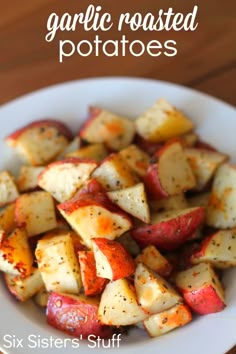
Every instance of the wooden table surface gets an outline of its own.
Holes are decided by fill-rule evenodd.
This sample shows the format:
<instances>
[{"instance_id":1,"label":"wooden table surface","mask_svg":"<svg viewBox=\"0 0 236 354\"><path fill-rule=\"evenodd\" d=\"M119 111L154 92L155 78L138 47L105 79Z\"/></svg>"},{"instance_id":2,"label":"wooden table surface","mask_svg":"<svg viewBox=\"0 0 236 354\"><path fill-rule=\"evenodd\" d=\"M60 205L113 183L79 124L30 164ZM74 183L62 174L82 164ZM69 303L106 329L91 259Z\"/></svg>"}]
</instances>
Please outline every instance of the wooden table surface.
<instances>
[{"instance_id":1,"label":"wooden table surface","mask_svg":"<svg viewBox=\"0 0 236 354\"><path fill-rule=\"evenodd\" d=\"M123 75L153 78L177 83L192 87L222 99L231 104L236 104L236 52L235 47L236 39L235 22L236 4L235 0L228 0L224 2L212 0L205 1L175 0L174 4L174 11L186 13L192 10L194 5L198 4L198 28L193 32L146 32L142 31L132 32L127 30L123 32L130 41L138 39L146 43L154 38L163 42L171 38L178 43L178 55L172 58L162 55L156 58L146 55L139 57L128 55L124 57L106 57L105 55L84 57L76 55L66 59L63 63L58 63L58 39L70 39L76 43L85 38L91 40L95 35L94 31L85 32L80 28L72 33L67 32L59 33L54 41L50 43L45 41L47 18L53 11L60 15L66 12L73 14L83 11L91 4L88 0L20 0L0 0L0 104L8 101L18 96L36 89L60 82L81 78L98 76ZM160 7L167 8L173 5L173 0L144 0L114 1L104 0L102 1L92 1L94 5L102 4L104 11L110 12L115 23L122 12L151 12L155 13ZM115 26L108 32L97 32L102 40L121 38Z\"/></svg>"},{"instance_id":2,"label":"wooden table surface","mask_svg":"<svg viewBox=\"0 0 236 354\"><path fill-rule=\"evenodd\" d=\"M7 102L21 95L49 85L70 80L99 76L134 76L164 80L188 86L210 94L234 105L236 104L236 16L236 0L228 0L224 2L212 0L205 1L179 0L174 1L164 0L133 0L116 2L107 0L90 2L86 0L20 0L0 0L0 104ZM135 57L129 54L124 57L108 57L104 55L83 57L75 54L60 64L58 56L58 41L68 39L77 43L83 39L92 40L97 33L103 41L110 39L119 39L122 35L117 30L115 25L109 32L85 32L80 26L75 32L59 32L53 42L46 42L45 37L47 33L47 20L49 15L54 12L61 15L67 11L71 14L85 11L89 4L102 5L103 11L111 13L114 23L117 23L119 16L122 12L140 12L144 14L148 12L157 13L158 9L163 8L174 7L174 11L186 13L192 11L194 5L198 5L198 27L194 32L174 31L153 32L140 30L135 32L125 29L122 33L131 41L139 39L146 43L154 39L164 42L170 38L177 42L178 54L171 58L164 55L153 57L147 54L140 57ZM229 353L236 354L236 347Z\"/></svg>"}]
</instances>

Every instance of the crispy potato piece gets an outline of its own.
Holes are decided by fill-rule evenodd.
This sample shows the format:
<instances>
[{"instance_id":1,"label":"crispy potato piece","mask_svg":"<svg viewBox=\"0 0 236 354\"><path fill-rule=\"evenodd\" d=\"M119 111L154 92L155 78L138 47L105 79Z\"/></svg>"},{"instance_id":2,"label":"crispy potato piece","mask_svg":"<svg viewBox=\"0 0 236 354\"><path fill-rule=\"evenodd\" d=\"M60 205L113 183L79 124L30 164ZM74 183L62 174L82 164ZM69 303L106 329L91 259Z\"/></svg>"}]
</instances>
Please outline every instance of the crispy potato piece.
<instances>
[{"instance_id":1,"label":"crispy potato piece","mask_svg":"<svg viewBox=\"0 0 236 354\"><path fill-rule=\"evenodd\" d=\"M35 191L37 192L26 193L19 196L16 202L15 211L15 220L18 225L25 225L29 237L34 236L53 229L57 227L57 222L55 212L54 202L53 199L49 193L44 191Z\"/></svg>"},{"instance_id":2,"label":"crispy potato piece","mask_svg":"<svg viewBox=\"0 0 236 354\"><path fill-rule=\"evenodd\" d=\"M29 245L26 230L23 228L16 228L8 237L4 238L0 245L0 270L7 273L17 276L26 277L30 275L32 271L33 260L33 256Z\"/></svg>"},{"instance_id":3,"label":"crispy potato piece","mask_svg":"<svg viewBox=\"0 0 236 354\"><path fill-rule=\"evenodd\" d=\"M153 315L144 320L144 326L146 330L150 337L157 337L169 332L174 329L187 324L192 320L192 315L189 309L186 305L182 304L177 304L171 308L159 313Z\"/></svg>"},{"instance_id":4,"label":"crispy potato piece","mask_svg":"<svg viewBox=\"0 0 236 354\"><path fill-rule=\"evenodd\" d=\"M161 99L140 116L136 120L136 127L138 134L147 140L154 142L161 142L166 141L171 138L178 136L191 131L193 128L193 123L185 116L182 113L172 106L164 99Z\"/></svg>"},{"instance_id":5,"label":"crispy potato piece","mask_svg":"<svg viewBox=\"0 0 236 354\"><path fill-rule=\"evenodd\" d=\"M16 226L15 219L15 203L11 203L2 210L0 212L0 230L2 230L7 234L13 231L13 230Z\"/></svg>"}]
</instances>

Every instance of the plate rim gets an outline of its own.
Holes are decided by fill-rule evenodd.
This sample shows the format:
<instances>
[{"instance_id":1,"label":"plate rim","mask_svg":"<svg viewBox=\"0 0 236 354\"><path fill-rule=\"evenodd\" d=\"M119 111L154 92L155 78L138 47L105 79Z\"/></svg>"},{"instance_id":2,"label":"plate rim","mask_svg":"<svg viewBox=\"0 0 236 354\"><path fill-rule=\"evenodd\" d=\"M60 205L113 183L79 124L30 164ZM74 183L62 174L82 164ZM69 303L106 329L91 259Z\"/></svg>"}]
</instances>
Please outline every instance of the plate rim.
<instances>
[{"instance_id":1,"label":"plate rim","mask_svg":"<svg viewBox=\"0 0 236 354\"><path fill-rule=\"evenodd\" d=\"M171 86L177 89L182 89L186 90L190 93L196 94L216 102L217 103L226 105L229 108L236 109L236 107L232 104L227 102L222 99L194 88L186 85L164 80L161 80L153 78L148 78L136 76L117 76L101 76L85 78L69 80L60 82L46 86L27 92L12 99L0 105L0 109L5 108L9 105L14 104L23 99L29 98L31 96L37 95L48 90L58 89L56 87L61 87L78 83L83 83L97 81L109 81L118 80L141 81L144 83L157 83Z\"/></svg>"}]
</instances>

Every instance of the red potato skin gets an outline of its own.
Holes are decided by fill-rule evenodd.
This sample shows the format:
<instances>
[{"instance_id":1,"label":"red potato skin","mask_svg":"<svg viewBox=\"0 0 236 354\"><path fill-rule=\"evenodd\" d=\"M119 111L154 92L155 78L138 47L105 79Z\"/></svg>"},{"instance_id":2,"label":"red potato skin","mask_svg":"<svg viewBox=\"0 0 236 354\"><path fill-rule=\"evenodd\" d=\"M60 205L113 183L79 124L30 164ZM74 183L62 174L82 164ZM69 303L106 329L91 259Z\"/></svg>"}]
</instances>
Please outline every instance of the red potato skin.
<instances>
[{"instance_id":1,"label":"red potato skin","mask_svg":"<svg viewBox=\"0 0 236 354\"><path fill-rule=\"evenodd\" d=\"M76 255L79 251L83 251L87 249L86 248L81 242L79 238L80 237L73 237L73 234L72 236L72 240L74 248Z\"/></svg>"},{"instance_id":2,"label":"red potato skin","mask_svg":"<svg viewBox=\"0 0 236 354\"><path fill-rule=\"evenodd\" d=\"M182 246L179 251L178 262L178 270L180 271L185 270L191 267L192 265L191 259L193 254L194 253L199 250L199 244L197 243L190 243ZM191 238L190 239L191 241Z\"/></svg>"},{"instance_id":3,"label":"red potato skin","mask_svg":"<svg viewBox=\"0 0 236 354\"><path fill-rule=\"evenodd\" d=\"M77 196L80 196L84 194L89 194L106 193L106 189L94 178L92 178L87 184L78 191Z\"/></svg>"},{"instance_id":4,"label":"red potato skin","mask_svg":"<svg viewBox=\"0 0 236 354\"><path fill-rule=\"evenodd\" d=\"M134 273L136 268L136 264L134 260L124 247L124 246L117 242L109 240L105 238L93 238L93 241L103 254L106 258L112 269L113 277L113 281L123 278L128 277Z\"/></svg>"},{"instance_id":5,"label":"red potato skin","mask_svg":"<svg viewBox=\"0 0 236 354\"><path fill-rule=\"evenodd\" d=\"M209 286L192 291L188 291L181 289L179 289L183 295L185 301L193 311L200 315L206 315L208 314L222 311L225 307L226 306L224 302L218 296L214 289L210 284Z\"/></svg>"},{"instance_id":6,"label":"red potato skin","mask_svg":"<svg viewBox=\"0 0 236 354\"><path fill-rule=\"evenodd\" d=\"M157 163L156 163L149 165L149 166L145 175L143 178L143 181L149 197L152 200L156 200L168 197L169 195L163 188L160 181L158 173L158 167Z\"/></svg>"},{"instance_id":7,"label":"red potato skin","mask_svg":"<svg viewBox=\"0 0 236 354\"><path fill-rule=\"evenodd\" d=\"M104 289L106 284L107 284L107 279L102 278L97 276L96 273L96 264L94 256L93 251L79 251L78 254L82 280L83 285L85 294L87 296L92 296L100 294Z\"/></svg>"},{"instance_id":8,"label":"red potato skin","mask_svg":"<svg viewBox=\"0 0 236 354\"><path fill-rule=\"evenodd\" d=\"M159 167L158 162L162 155L165 154L167 148L173 144L177 143L176 142L180 143L179 139L173 138L159 149L158 149L152 157L151 162L143 179L148 195L151 200L156 200L168 197L169 193L164 189L161 183L159 176Z\"/></svg>"},{"instance_id":9,"label":"red potato skin","mask_svg":"<svg viewBox=\"0 0 236 354\"><path fill-rule=\"evenodd\" d=\"M5 139L6 140L16 141L20 136L22 134L27 130L33 128L41 126L45 126L54 127L59 130L59 132L67 138L69 139L67 140L71 140L73 139L73 135L69 128L63 123L59 121L52 119L46 119L42 120L38 120L28 124L12 133L13 134L8 135Z\"/></svg>"},{"instance_id":10,"label":"red potato skin","mask_svg":"<svg viewBox=\"0 0 236 354\"><path fill-rule=\"evenodd\" d=\"M136 133L134 140L134 145L135 143L138 147L149 155L151 156L157 152L157 151L164 145L160 143L156 143L145 140L144 138L137 134Z\"/></svg>"},{"instance_id":11,"label":"red potato skin","mask_svg":"<svg viewBox=\"0 0 236 354\"><path fill-rule=\"evenodd\" d=\"M80 192L75 195L75 197L65 202L58 205L57 207L61 210L63 210L66 214L70 215L73 211L81 207L83 207L91 205L96 205L104 208L110 211L111 212L118 214L122 217L125 218L132 224L131 218L124 212L119 209L118 207L111 203L111 202L105 193L98 193L94 194L90 193L83 193L81 194Z\"/></svg>"},{"instance_id":12,"label":"red potato skin","mask_svg":"<svg viewBox=\"0 0 236 354\"><path fill-rule=\"evenodd\" d=\"M218 150L216 148L209 144L203 141L200 140L196 143L195 148L211 151L214 152L218 152Z\"/></svg>"},{"instance_id":13,"label":"red potato skin","mask_svg":"<svg viewBox=\"0 0 236 354\"><path fill-rule=\"evenodd\" d=\"M160 222L156 224L142 226L132 230L131 233L132 237L137 241L141 248L143 248L150 244L154 245L159 249L165 251L172 251L176 249L192 236L193 233L199 225L203 222L205 214L204 208L200 207L196 208L188 213L169 220Z\"/></svg>"},{"instance_id":14,"label":"red potato skin","mask_svg":"<svg viewBox=\"0 0 236 354\"><path fill-rule=\"evenodd\" d=\"M159 268L155 270L154 271L161 276L165 278L171 277L170 276L173 270L173 265L172 267L171 263L167 264L165 265L167 266L160 268Z\"/></svg>"},{"instance_id":15,"label":"red potato skin","mask_svg":"<svg viewBox=\"0 0 236 354\"><path fill-rule=\"evenodd\" d=\"M52 292L49 297L46 311L47 319L48 324L62 331L75 337L80 338L86 339L91 334L95 335L96 337L105 338L105 339L111 337L112 331L110 327L103 325L99 322L97 314L98 310L98 305L92 304L87 303L73 298L68 295Z\"/></svg>"},{"instance_id":16,"label":"red potato skin","mask_svg":"<svg viewBox=\"0 0 236 354\"><path fill-rule=\"evenodd\" d=\"M206 250L208 246L211 241L212 238L215 234L212 235L207 237L202 241L201 245L196 251L192 253L190 260L190 261L194 259L196 259L205 255Z\"/></svg>"}]
</instances>

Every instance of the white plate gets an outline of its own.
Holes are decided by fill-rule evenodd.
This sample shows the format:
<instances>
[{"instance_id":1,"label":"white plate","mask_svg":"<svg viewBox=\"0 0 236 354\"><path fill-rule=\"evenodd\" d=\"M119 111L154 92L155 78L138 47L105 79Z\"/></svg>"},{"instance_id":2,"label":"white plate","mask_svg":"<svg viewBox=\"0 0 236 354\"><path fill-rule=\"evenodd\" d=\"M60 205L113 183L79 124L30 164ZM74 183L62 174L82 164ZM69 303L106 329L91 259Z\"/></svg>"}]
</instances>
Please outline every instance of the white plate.
<instances>
[{"instance_id":1,"label":"white plate","mask_svg":"<svg viewBox=\"0 0 236 354\"><path fill-rule=\"evenodd\" d=\"M87 114L88 105L98 105L131 117L135 117L154 103L157 98L164 97L188 114L198 126L198 131L205 140L231 155L232 161L236 162L236 113L234 108L218 100L192 90L168 83L144 79L122 78L102 78L77 81L47 88L25 96L1 107L0 112L1 127L0 132L0 146L1 152L0 169L17 170L18 162L11 150L3 142L3 138L12 131L33 120L48 117L54 117L67 123L76 132ZM223 312L198 318L188 325L156 339L150 339L140 330L135 330L127 337L123 335L120 348L115 341L113 353L127 354L131 351L140 354L144 352L167 354L197 354L201 353L216 354L223 354L236 343L236 268L226 272L224 278L227 306ZM71 354L76 351L69 342L63 341L65 348L59 349L55 343L49 348L43 348L43 342L49 343L50 337L66 339L63 334L47 325L44 314L30 302L26 304L19 304L10 296L1 278L0 280L0 347L10 354L49 353L62 353ZM103 354L107 351L97 341L96 348L92 348L95 344L91 342L82 342L79 349L86 353L92 350L99 354ZM23 348L14 348L14 338L23 339ZM40 341L38 348L34 348L36 338ZM13 346L6 350L6 346Z\"/></svg>"}]
</instances>

